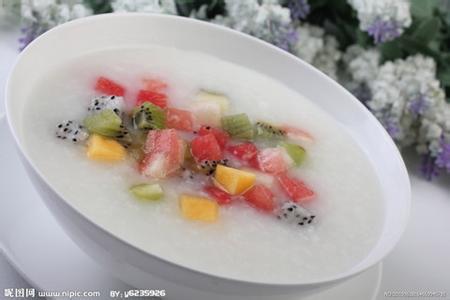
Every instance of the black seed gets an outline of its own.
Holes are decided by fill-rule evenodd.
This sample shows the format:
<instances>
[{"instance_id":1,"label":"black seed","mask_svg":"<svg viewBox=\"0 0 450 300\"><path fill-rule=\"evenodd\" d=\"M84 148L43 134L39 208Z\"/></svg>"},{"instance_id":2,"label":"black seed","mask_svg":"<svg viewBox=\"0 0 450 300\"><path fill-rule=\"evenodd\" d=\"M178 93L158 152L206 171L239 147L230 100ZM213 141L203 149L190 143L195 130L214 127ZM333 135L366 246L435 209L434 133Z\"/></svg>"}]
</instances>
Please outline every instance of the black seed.
<instances>
[{"instance_id":1,"label":"black seed","mask_svg":"<svg viewBox=\"0 0 450 300\"><path fill-rule=\"evenodd\" d=\"M115 96L114 95L109 98L111 99L115 99Z\"/></svg>"},{"instance_id":2,"label":"black seed","mask_svg":"<svg viewBox=\"0 0 450 300\"><path fill-rule=\"evenodd\" d=\"M62 126L64 125L60 124L59 123L58 128L62 128Z\"/></svg>"},{"instance_id":3,"label":"black seed","mask_svg":"<svg viewBox=\"0 0 450 300\"><path fill-rule=\"evenodd\" d=\"M73 133L76 135L80 132L77 130Z\"/></svg>"},{"instance_id":4,"label":"black seed","mask_svg":"<svg viewBox=\"0 0 450 300\"><path fill-rule=\"evenodd\" d=\"M73 142L77 142L77 139L75 138L72 139Z\"/></svg>"},{"instance_id":5,"label":"black seed","mask_svg":"<svg viewBox=\"0 0 450 300\"><path fill-rule=\"evenodd\" d=\"M94 108L97 110L98 110L102 109L99 107Z\"/></svg>"},{"instance_id":6,"label":"black seed","mask_svg":"<svg viewBox=\"0 0 450 300\"><path fill-rule=\"evenodd\" d=\"M288 211L292 211L291 212L294 210L292 209L294 208L290 207L289 206Z\"/></svg>"},{"instance_id":7,"label":"black seed","mask_svg":"<svg viewBox=\"0 0 450 300\"><path fill-rule=\"evenodd\" d=\"M64 130L62 131L67 132L68 130L68 128L64 128Z\"/></svg>"},{"instance_id":8,"label":"black seed","mask_svg":"<svg viewBox=\"0 0 450 300\"><path fill-rule=\"evenodd\" d=\"M305 224L302 222L300 222L299 225L303 226Z\"/></svg>"},{"instance_id":9,"label":"black seed","mask_svg":"<svg viewBox=\"0 0 450 300\"><path fill-rule=\"evenodd\" d=\"M310 224L312 221L313 220L310 220L306 223Z\"/></svg>"},{"instance_id":10,"label":"black seed","mask_svg":"<svg viewBox=\"0 0 450 300\"><path fill-rule=\"evenodd\" d=\"M308 218L307 217L303 217L303 220L307 220Z\"/></svg>"},{"instance_id":11,"label":"black seed","mask_svg":"<svg viewBox=\"0 0 450 300\"><path fill-rule=\"evenodd\" d=\"M207 125L206 130L210 130L211 128L212 127L208 126Z\"/></svg>"},{"instance_id":12,"label":"black seed","mask_svg":"<svg viewBox=\"0 0 450 300\"><path fill-rule=\"evenodd\" d=\"M311 219L313 219L317 216L313 215L312 214Z\"/></svg>"}]
</instances>

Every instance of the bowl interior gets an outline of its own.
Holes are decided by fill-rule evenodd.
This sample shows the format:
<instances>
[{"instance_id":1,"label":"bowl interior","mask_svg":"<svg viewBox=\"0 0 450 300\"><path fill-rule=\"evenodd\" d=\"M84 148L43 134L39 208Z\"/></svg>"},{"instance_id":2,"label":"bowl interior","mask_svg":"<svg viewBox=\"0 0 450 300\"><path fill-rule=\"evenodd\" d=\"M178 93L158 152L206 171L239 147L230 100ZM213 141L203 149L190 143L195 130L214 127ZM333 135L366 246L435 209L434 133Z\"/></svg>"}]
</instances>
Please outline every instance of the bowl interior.
<instances>
[{"instance_id":1,"label":"bowl interior","mask_svg":"<svg viewBox=\"0 0 450 300\"><path fill-rule=\"evenodd\" d=\"M34 82L51 67L86 52L122 45L136 46L154 44L188 50L203 52L260 72L276 79L311 100L335 118L354 139L370 160L383 189L385 214L385 221L379 241L366 258L351 269L336 278L341 278L361 271L382 259L393 247L398 240L406 225L410 207L410 190L407 172L398 150L386 132L367 109L342 87L314 68L284 51L253 38L225 28L190 19L170 16L141 14L116 14L91 17L68 23L48 32L29 46L21 55L10 77L7 87L7 116L15 138L27 158L27 153L23 150L22 119L22 110Z\"/></svg>"}]
</instances>

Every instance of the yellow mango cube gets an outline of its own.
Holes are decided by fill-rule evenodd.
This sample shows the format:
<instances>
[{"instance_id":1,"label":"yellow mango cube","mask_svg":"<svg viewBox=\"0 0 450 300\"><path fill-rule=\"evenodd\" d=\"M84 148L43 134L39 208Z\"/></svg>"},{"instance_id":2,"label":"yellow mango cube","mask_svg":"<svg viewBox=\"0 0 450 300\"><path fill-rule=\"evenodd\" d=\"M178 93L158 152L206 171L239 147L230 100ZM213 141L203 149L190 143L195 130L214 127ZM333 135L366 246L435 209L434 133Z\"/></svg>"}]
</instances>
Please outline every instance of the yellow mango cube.
<instances>
[{"instance_id":1,"label":"yellow mango cube","mask_svg":"<svg viewBox=\"0 0 450 300\"><path fill-rule=\"evenodd\" d=\"M180 202L180 206L182 214L186 219L203 221L208 222L212 222L218 219L219 209L217 202L214 201L207 198L185 195L181 195Z\"/></svg>"},{"instance_id":2,"label":"yellow mango cube","mask_svg":"<svg viewBox=\"0 0 450 300\"><path fill-rule=\"evenodd\" d=\"M250 172L240 170L228 167L222 165L218 165L215 172L215 183L219 185L219 187L226 190L230 194L235 195L240 194L244 192L253 186L256 178L256 175Z\"/></svg>"},{"instance_id":3,"label":"yellow mango cube","mask_svg":"<svg viewBox=\"0 0 450 300\"><path fill-rule=\"evenodd\" d=\"M107 138L97 134L92 134L89 139L87 145L87 154L88 158L95 160L110 161L119 161L125 159L126 151L124 147L114 139Z\"/></svg>"}]
</instances>

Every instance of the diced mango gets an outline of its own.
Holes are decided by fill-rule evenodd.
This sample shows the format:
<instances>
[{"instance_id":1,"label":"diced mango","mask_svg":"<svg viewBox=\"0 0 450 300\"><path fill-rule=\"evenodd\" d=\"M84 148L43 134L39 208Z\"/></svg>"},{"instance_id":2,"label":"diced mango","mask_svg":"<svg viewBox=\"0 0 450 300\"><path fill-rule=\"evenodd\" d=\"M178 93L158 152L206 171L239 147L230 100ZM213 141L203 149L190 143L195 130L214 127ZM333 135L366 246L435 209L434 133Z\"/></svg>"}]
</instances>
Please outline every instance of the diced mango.
<instances>
[{"instance_id":1,"label":"diced mango","mask_svg":"<svg viewBox=\"0 0 450 300\"><path fill-rule=\"evenodd\" d=\"M232 168L221 165L218 165L215 172L215 184L218 184L220 188L224 189L230 194L235 195L240 194L244 192L253 186L255 181L256 177L253 173Z\"/></svg>"},{"instance_id":2,"label":"diced mango","mask_svg":"<svg viewBox=\"0 0 450 300\"><path fill-rule=\"evenodd\" d=\"M119 143L113 139L107 138L97 134L92 134L89 139L88 142L87 154L88 158L95 160L110 161L117 161L125 159L126 152L125 148Z\"/></svg>"},{"instance_id":3,"label":"diced mango","mask_svg":"<svg viewBox=\"0 0 450 300\"><path fill-rule=\"evenodd\" d=\"M180 205L182 214L186 219L204 221L208 222L212 222L218 219L219 208L217 202L206 198L186 195L182 195L180 199Z\"/></svg>"}]
</instances>

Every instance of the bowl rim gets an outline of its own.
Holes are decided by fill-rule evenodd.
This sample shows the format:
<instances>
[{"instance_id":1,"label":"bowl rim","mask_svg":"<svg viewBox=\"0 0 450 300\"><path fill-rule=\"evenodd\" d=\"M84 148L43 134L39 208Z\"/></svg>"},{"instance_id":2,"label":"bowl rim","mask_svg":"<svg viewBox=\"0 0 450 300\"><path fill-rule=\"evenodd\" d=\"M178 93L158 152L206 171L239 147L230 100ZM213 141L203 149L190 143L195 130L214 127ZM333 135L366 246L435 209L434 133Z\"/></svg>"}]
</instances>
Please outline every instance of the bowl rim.
<instances>
[{"instance_id":1,"label":"bowl rim","mask_svg":"<svg viewBox=\"0 0 450 300\"><path fill-rule=\"evenodd\" d=\"M68 208L80 218L107 236L119 242L126 247L157 260L162 263L167 264L181 271L187 271L203 277L227 281L231 283L251 285L257 287L292 288L335 283L355 276L379 263L385 256L391 252L404 232L408 223L411 207L411 186L406 166L396 145L384 128L370 111L345 88L322 72L298 57L269 43L255 37L227 27L212 23L182 16L151 13L127 12L123 13L108 13L89 16L70 21L57 26L47 31L34 40L19 54L10 71L5 86L5 95L6 117L9 128L20 153L38 176L52 192L58 196L61 203ZM347 101L352 101L355 106L369 118L371 122L375 122L378 130L382 131L389 146L394 147L392 153L401 168L400 172L404 174L405 192L408 206L405 215L405 221L397 237L383 252L382 257L368 265L350 273L351 268L355 268L365 257L358 261L348 269L337 274L313 280L308 280L295 283L281 283L232 278L199 270L173 262L169 260L146 251L126 241L88 218L61 195L34 164L33 160L29 157L22 144L12 120L11 95L10 97L12 81L15 81L17 67L25 56L30 52L40 43L45 41L47 37L72 27L89 24L91 22L100 22L105 19L118 18L143 18L147 18L172 20L176 22L184 22L209 27L213 30L221 31L229 35L250 40L258 47L269 47L279 55L284 55L300 64L310 72L315 72L324 80L346 94ZM371 249L375 248L376 242Z\"/></svg>"}]
</instances>

